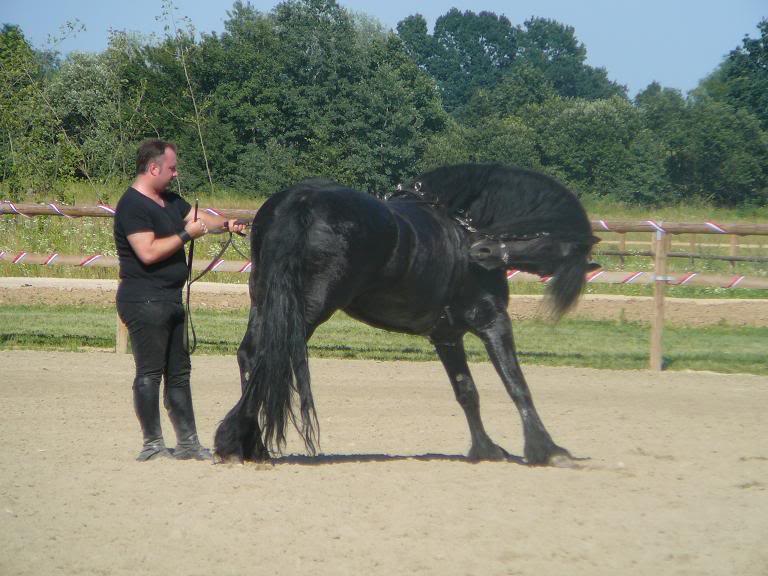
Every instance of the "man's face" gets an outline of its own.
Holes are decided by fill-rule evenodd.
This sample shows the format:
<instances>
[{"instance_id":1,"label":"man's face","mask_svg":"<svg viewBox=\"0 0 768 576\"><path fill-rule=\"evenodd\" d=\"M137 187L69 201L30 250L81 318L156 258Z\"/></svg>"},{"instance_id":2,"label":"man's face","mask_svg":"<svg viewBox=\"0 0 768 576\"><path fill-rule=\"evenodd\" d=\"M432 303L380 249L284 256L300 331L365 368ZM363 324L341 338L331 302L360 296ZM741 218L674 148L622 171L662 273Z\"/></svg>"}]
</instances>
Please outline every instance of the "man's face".
<instances>
[{"instance_id":1,"label":"man's face","mask_svg":"<svg viewBox=\"0 0 768 576\"><path fill-rule=\"evenodd\" d=\"M165 191L170 183L177 177L177 157L175 151L170 148L166 148L164 154L158 162L154 162L150 164L150 173L152 174L156 190L161 191Z\"/></svg>"}]
</instances>

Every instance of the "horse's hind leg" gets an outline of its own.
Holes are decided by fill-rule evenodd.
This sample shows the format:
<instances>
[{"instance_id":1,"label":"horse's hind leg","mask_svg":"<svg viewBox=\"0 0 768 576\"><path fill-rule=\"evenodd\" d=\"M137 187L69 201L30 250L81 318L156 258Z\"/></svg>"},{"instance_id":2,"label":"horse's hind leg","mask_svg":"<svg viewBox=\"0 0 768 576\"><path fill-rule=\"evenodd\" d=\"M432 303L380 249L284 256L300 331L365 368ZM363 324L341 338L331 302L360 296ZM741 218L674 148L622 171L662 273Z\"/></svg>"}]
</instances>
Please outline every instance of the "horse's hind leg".
<instances>
[{"instance_id":1,"label":"horse's hind leg","mask_svg":"<svg viewBox=\"0 0 768 576\"><path fill-rule=\"evenodd\" d=\"M468 457L472 460L501 460L509 457L508 453L492 441L485 431L480 415L479 402L479 395L473 380L467 363L461 335L447 338L432 337L432 341L447 373L451 383L457 400L463 409L468 423L472 442Z\"/></svg>"},{"instance_id":2,"label":"horse's hind leg","mask_svg":"<svg viewBox=\"0 0 768 576\"><path fill-rule=\"evenodd\" d=\"M241 393L245 393L247 385L257 360L258 350L258 327L260 320L257 306L251 305L248 324L245 334L237 351L237 358L240 372L241 386ZM244 460L255 461L262 461L269 460L269 453L263 442L261 431L258 422L258 418L250 419L251 426L245 431L242 440L242 456Z\"/></svg>"},{"instance_id":3,"label":"horse's hind leg","mask_svg":"<svg viewBox=\"0 0 768 576\"><path fill-rule=\"evenodd\" d=\"M257 331L259 319L258 310L256 306L252 305L249 312L249 319L247 328L237 352L237 359L240 373L241 385L241 393L245 392L246 385L249 379L256 360L257 350Z\"/></svg>"},{"instance_id":4,"label":"horse's hind leg","mask_svg":"<svg viewBox=\"0 0 768 576\"><path fill-rule=\"evenodd\" d=\"M474 328L476 332L483 341L490 358L502 380L507 391L515 403L522 419L525 442L524 452L527 463L535 465L565 465L573 459L567 450L555 444L550 435L545 428L534 406L532 397L517 358L510 320L504 308L492 312L493 318L483 326Z\"/></svg>"}]
</instances>

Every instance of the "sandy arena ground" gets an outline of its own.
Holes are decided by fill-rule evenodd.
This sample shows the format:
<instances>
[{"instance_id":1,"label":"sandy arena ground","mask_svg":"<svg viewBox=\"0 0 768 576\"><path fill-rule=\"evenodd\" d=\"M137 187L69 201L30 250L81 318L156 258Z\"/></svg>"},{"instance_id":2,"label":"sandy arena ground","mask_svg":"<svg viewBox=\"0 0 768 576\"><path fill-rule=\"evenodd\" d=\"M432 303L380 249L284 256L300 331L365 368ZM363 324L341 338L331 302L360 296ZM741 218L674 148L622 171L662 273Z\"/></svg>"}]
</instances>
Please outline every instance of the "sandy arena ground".
<instances>
[{"instance_id":1,"label":"sandy arena ground","mask_svg":"<svg viewBox=\"0 0 768 576\"><path fill-rule=\"evenodd\" d=\"M65 353L0 351L0 438L0 575L241 575L245 574L380 575L409 574L462 575L716 575L763 576L768 573L768 423L768 378L700 373L663 373L532 367L525 369L541 414L554 438L576 455L591 457L581 469L530 468L516 463L469 463L458 457L469 447L466 423L439 363L312 360L313 386L320 420L323 455L315 460L288 457L271 466L228 466L197 462L133 462L141 440L130 401L132 357L103 353ZM196 356L193 360L193 383L200 434L209 443L218 422L235 401L239 388L234 357ZM489 435L516 455L522 451L519 417L489 364L473 365ZM294 434L287 450L301 452ZM165 420L166 437L173 445L171 428Z\"/></svg>"}]
</instances>

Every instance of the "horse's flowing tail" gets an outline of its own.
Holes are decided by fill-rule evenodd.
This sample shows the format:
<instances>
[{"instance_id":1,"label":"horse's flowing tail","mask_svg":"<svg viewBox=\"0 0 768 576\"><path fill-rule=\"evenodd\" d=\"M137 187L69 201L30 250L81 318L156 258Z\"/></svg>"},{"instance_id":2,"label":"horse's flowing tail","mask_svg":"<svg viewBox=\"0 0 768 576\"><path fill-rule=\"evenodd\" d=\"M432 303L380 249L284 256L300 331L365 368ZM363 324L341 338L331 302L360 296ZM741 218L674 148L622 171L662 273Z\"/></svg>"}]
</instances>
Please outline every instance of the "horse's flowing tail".
<instances>
[{"instance_id":1,"label":"horse's flowing tail","mask_svg":"<svg viewBox=\"0 0 768 576\"><path fill-rule=\"evenodd\" d=\"M301 436L309 453L314 454L319 431L311 389L308 362L302 276L302 265L308 216L301 202L285 210L290 212L278 225L273 225L265 234L259 254L252 255L260 260L257 304L259 309L255 357L243 394L218 427L215 438L215 451L218 456L224 458L234 454L245 460L253 459L260 427L262 444L272 452L280 452L285 444L287 422L291 421ZM297 420L292 401L298 395L301 414Z\"/></svg>"}]
</instances>

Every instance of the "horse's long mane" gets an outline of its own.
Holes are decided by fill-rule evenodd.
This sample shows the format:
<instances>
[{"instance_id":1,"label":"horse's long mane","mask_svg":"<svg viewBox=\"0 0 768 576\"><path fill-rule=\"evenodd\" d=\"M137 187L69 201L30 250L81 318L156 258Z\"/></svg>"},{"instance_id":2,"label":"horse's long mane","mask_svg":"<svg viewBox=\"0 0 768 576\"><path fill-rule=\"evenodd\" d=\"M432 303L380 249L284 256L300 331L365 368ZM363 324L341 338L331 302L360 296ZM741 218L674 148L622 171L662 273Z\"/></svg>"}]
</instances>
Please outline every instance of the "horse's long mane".
<instances>
[{"instance_id":1,"label":"horse's long mane","mask_svg":"<svg viewBox=\"0 0 768 576\"><path fill-rule=\"evenodd\" d=\"M563 185L553 178L530 170L496 164L462 164L443 167L427 172L416 178L411 187L426 199L435 202L454 216L460 216L469 220L469 224L482 233L499 237L522 237L546 233L562 240L583 241L591 236L591 225L577 197Z\"/></svg>"}]
</instances>

